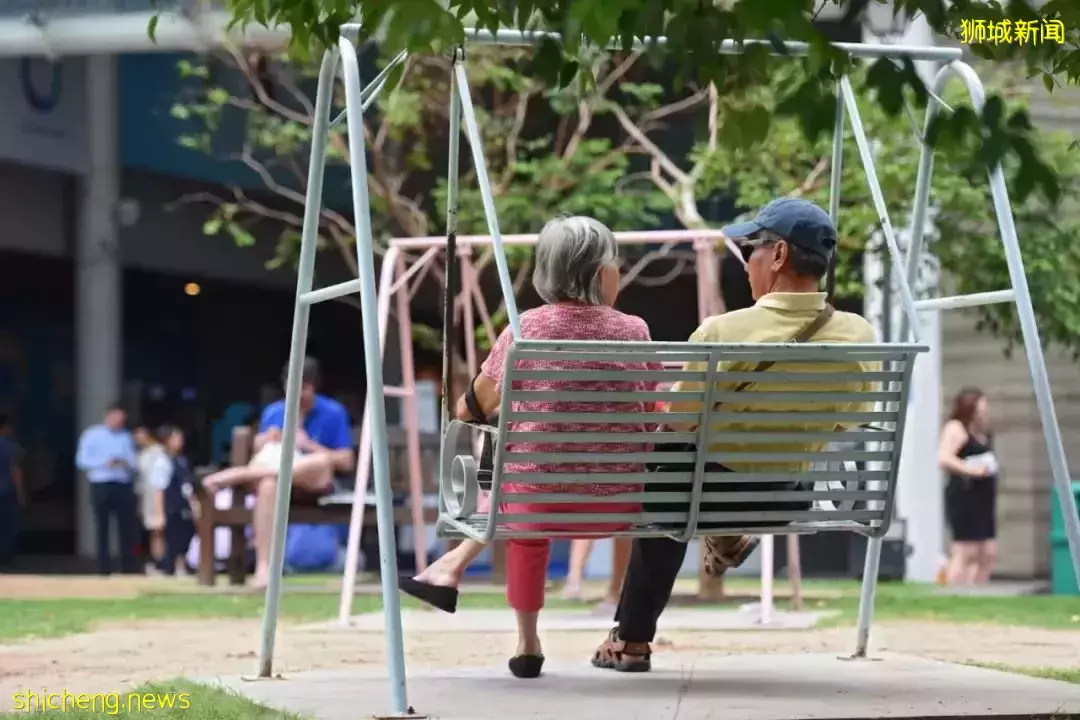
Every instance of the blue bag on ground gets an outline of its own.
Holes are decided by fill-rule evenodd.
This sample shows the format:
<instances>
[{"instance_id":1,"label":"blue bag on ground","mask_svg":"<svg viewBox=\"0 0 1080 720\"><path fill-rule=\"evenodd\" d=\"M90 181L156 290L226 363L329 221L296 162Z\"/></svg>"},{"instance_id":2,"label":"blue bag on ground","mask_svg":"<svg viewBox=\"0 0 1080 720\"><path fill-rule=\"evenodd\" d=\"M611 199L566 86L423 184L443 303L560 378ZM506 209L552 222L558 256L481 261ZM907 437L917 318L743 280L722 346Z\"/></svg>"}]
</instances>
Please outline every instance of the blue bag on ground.
<instances>
[{"instance_id":1,"label":"blue bag on ground","mask_svg":"<svg viewBox=\"0 0 1080 720\"><path fill-rule=\"evenodd\" d=\"M291 569L299 572L324 570L333 566L338 557L338 531L333 525L317 525L293 524L288 527L285 550L285 564Z\"/></svg>"}]
</instances>

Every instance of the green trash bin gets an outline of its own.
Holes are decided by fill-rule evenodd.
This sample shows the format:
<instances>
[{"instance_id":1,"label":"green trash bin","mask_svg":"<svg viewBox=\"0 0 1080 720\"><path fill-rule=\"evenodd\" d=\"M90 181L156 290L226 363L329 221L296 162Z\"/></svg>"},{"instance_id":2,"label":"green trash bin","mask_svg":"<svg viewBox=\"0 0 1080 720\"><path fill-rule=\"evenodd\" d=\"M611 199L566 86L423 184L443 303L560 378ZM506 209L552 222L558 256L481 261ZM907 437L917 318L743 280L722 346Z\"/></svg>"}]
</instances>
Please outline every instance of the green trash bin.
<instances>
[{"instance_id":1,"label":"green trash bin","mask_svg":"<svg viewBox=\"0 0 1080 720\"><path fill-rule=\"evenodd\" d=\"M1057 595L1080 595L1080 586L1074 571L1064 521L1064 516L1061 510L1056 489L1052 488L1051 493L1052 502L1050 539L1051 545L1051 593ZM1072 491L1078 506L1080 506L1080 482L1074 481L1072 485Z\"/></svg>"}]
</instances>

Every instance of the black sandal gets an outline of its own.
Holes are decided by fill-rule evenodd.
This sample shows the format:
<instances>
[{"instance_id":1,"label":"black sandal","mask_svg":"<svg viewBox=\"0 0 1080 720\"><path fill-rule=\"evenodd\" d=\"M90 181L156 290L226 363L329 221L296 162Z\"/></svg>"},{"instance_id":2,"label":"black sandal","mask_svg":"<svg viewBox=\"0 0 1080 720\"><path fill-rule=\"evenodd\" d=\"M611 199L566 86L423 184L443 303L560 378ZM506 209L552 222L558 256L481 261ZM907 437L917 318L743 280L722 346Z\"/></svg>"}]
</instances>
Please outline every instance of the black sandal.
<instances>
[{"instance_id":1,"label":"black sandal","mask_svg":"<svg viewBox=\"0 0 1080 720\"><path fill-rule=\"evenodd\" d=\"M455 614L459 593L458 589L442 586L438 586L405 576L400 576L398 582L400 591L446 613Z\"/></svg>"},{"instance_id":2,"label":"black sandal","mask_svg":"<svg viewBox=\"0 0 1080 720\"><path fill-rule=\"evenodd\" d=\"M509 661L508 666L512 674L517 678L528 679L536 678L540 676L545 659L543 655L534 655L524 654L512 657Z\"/></svg>"}]
</instances>

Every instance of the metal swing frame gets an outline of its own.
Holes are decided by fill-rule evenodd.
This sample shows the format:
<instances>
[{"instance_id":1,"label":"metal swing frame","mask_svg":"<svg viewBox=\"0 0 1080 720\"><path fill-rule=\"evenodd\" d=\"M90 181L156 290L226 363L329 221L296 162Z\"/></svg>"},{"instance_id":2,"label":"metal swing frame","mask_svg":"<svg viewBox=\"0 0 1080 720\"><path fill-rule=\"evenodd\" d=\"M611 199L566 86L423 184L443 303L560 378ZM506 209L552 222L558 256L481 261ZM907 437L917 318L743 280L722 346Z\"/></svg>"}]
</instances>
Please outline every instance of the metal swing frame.
<instances>
[{"instance_id":1,"label":"metal swing frame","mask_svg":"<svg viewBox=\"0 0 1080 720\"><path fill-rule=\"evenodd\" d=\"M345 26L337 46L324 53L318 82L286 394L286 404L268 585L262 622L258 677L271 678L295 448L302 364L306 347L311 305L358 291L362 308L373 474L376 498L391 712L396 716L416 716L408 703L388 458L385 408L384 393L374 259L362 113L384 86L389 67L367 86L362 86L355 44L357 26ZM989 172L990 188L1013 287L1009 290L917 302L911 290L922 254L933 158L931 148L923 144L915 196L912 238L906 259L901 252L891 224L850 80L845 76L838 82L829 211L834 220L838 217L845 114L849 117L900 292L903 311L901 339L918 342L918 312L1012 301L1017 307L1056 489L1061 501L1074 566L1080 578L1080 520L1071 491L1068 469L1006 187L1000 165ZM349 136L358 279L312 292L328 132L331 122L332 85L340 67L345 86L347 131ZM510 324L515 340L521 339L517 308L464 65L464 49L455 50L450 102L450 132L447 231L456 232L459 149L462 119L469 141ZM974 69L960 61L960 49L871 44L836 43L837 47L858 58L900 57L949 63L936 76L932 91L937 94L952 75L961 77L977 110L982 109L986 94ZM873 537L868 543L860 603L856 658L866 656L882 539ZM551 33L473 30L466 33L471 44L532 45ZM726 42L722 52L737 54L746 46L761 44L780 54L770 41L749 40L742 44ZM804 55L809 51L806 43L786 42L782 55ZM936 101L928 103L927 125L939 109ZM666 40L657 37L649 46L664 45ZM390 62L404 61L403 53Z\"/></svg>"}]
</instances>

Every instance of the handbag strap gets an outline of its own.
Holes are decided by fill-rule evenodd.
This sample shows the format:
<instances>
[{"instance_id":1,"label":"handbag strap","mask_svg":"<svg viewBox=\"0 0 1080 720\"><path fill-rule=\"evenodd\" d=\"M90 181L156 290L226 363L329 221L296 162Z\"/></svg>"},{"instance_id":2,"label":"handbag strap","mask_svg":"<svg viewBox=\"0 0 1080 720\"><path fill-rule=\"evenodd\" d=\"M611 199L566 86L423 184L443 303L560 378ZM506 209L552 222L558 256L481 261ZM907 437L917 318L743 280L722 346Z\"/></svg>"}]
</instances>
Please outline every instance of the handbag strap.
<instances>
[{"instance_id":1,"label":"handbag strap","mask_svg":"<svg viewBox=\"0 0 1080 720\"><path fill-rule=\"evenodd\" d=\"M815 318L787 341L787 344L795 344L808 342L825 326L832 317L835 311L832 305L827 303ZM776 361L763 361L756 365L750 372L764 372L774 365ZM740 392L752 385L754 381L745 381L734 388L733 392Z\"/></svg>"}]
</instances>

